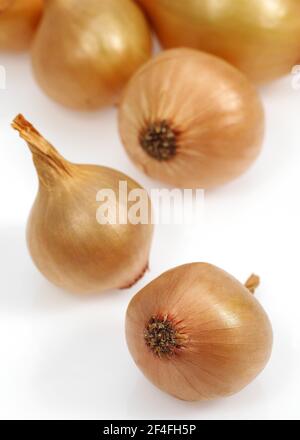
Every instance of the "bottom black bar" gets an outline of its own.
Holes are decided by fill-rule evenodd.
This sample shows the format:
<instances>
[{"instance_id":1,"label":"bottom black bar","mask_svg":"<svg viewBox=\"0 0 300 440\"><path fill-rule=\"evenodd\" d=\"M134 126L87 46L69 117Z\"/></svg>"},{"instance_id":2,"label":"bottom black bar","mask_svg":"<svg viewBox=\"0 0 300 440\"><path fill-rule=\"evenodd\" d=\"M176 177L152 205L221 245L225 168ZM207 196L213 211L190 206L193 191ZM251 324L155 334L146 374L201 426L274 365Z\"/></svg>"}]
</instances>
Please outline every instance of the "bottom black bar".
<instances>
[{"instance_id":1,"label":"bottom black bar","mask_svg":"<svg viewBox=\"0 0 300 440\"><path fill-rule=\"evenodd\" d=\"M127 439L152 438L157 436L167 438L175 438L179 436L183 438L194 438L206 435L208 439L219 433L223 436L229 435L232 440L235 438L241 440L241 430L232 427L232 421L148 421L107 421L98 421L6 421L0 422L0 429L3 428L3 432L9 433L9 438L20 438L41 439L48 437L56 440L60 438L76 440L77 439L86 440L107 439L105 438ZM248 437L251 433L257 436L257 422L253 421L243 421Z\"/></svg>"}]
</instances>

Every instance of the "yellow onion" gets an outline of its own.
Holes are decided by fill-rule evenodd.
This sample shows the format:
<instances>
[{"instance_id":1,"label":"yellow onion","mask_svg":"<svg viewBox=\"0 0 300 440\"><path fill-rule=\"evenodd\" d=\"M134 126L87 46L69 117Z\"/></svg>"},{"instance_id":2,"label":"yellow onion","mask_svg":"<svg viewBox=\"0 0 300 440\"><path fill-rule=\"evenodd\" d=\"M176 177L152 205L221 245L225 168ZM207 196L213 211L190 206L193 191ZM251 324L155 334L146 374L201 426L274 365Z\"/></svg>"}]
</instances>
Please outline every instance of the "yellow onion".
<instances>
[{"instance_id":1,"label":"yellow onion","mask_svg":"<svg viewBox=\"0 0 300 440\"><path fill-rule=\"evenodd\" d=\"M191 401L208 400L231 395L239 391L252 381L264 368L270 357L272 346L272 328L266 313L251 293L258 284L258 277L252 276L244 286L229 274L212 265L204 263L194 263L181 266L164 273L139 292L132 300L128 307L126 319L126 336L129 349L134 361L148 379L162 390L180 399Z\"/></svg>"},{"instance_id":2,"label":"yellow onion","mask_svg":"<svg viewBox=\"0 0 300 440\"><path fill-rule=\"evenodd\" d=\"M142 12L132 0L48 0L42 22L33 45L32 58L34 73L42 89L53 99L66 106L78 109L93 109L116 103L124 86L133 73L150 57L152 44L149 26Z\"/></svg>"},{"instance_id":3,"label":"yellow onion","mask_svg":"<svg viewBox=\"0 0 300 440\"><path fill-rule=\"evenodd\" d=\"M119 118L119 125L122 141L130 157L149 176L175 186L189 188L208 188L222 184L242 174L252 163L260 152L264 131L264 114L261 102L256 91L243 74L226 62L214 56L191 49L182 48L165 51L142 67L130 81L125 90L120 107Z\"/></svg>"},{"instance_id":4,"label":"yellow onion","mask_svg":"<svg viewBox=\"0 0 300 440\"><path fill-rule=\"evenodd\" d=\"M43 9L43 0L0 0L0 50L17 51L26 49L30 44L39 22Z\"/></svg>"},{"instance_id":5,"label":"yellow onion","mask_svg":"<svg viewBox=\"0 0 300 440\"><path fill-rule=\"evenodd\" d=\"M144 224L120 223L122 222L104 224L97 222L97 213L99 206L96 197L100 189L113 190L116 197L114 204L121 216L127 215L126 203L120 200L118 189L120 181L126 182L129 191L142 188L127 176L113 169L91 165L79 165L68 162L35 129L23 116L19 115L13 122L13 126L28 143L39 178L39 191L30 215L27 231L28 246L33 260L40 272L53 283L68 290L81 293L100 292L108 289L129 287L142 276L147 268L152 235L152 226L150 222Z\"/></svg>"},{"instance_id":6,"label":"yellow onion","mask_svg":"<svg viewBox=\"0 0 300 440\"><path fill-rule=\"evenodd\" d=\"M13 2L15 0L0 0L0 12L1 12L8 8L8 6L10 6Z\"/></svg>"},{"instance_id":7,"label":"yellow onion","mask_svg":"<svg viewBox=\"0 0 300 440\"><path fill-rule=\"evenodd\" d=\"M222 57L243 71L253 80L260 83L267 82L290 72L292 67L300 61L300 0L156 0L137 0L140 4L144 6L164 47L169 48L184 46L202 50Z\"/></svg>"}]
</instances>

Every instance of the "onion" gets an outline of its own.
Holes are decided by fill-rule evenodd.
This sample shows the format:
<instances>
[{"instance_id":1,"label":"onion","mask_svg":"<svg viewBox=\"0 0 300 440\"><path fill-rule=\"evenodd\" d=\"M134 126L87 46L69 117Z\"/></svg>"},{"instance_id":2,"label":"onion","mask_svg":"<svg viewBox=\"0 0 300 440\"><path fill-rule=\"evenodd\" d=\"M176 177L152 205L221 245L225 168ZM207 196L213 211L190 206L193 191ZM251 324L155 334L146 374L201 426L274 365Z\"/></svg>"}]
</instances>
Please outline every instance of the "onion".
<instances>
[{"instance_id":1,"label":"onion","mask_svg":"<svg viewBox=\"0 0 300 440\"><path fill-rule=\"evenodd\" d=\"M24 50L29 46L42 14L43 6L43 0L0 0L0 50L17 51Z\"/></svg>"},{"instance_id":2,"label":"onion","mask_svg":"<svg viewBox=\"0 0 300 440\"><path fill-rule=\"evenodd\" d=\"M142 276L147 268L153 229L151 222L143 224L121 223L98 224L97 219L97 212L99 208L96 198L99 189L112 190L116 198L113 206L122 216L127 215L127 208L121 200L118 191L120 181L126 182L129 191L142 188L127 176L112 169L91 165L76 165L65 160L34 128L34 127L20 115L13 121L13 126L28 143L39 178L39 191L29 219L27 231L28 246L34 262L39 270L53 283L68 290L81 293L100 292L108 289L130 287Z\"/></svg>"},{"instance_id":3,"label":"onion","mask_svg":"<svg viewBox=\"0 0 300 440\"><path fill-rule=\"evenodd\" d=\"M253 80L260 83L269 81L289 73L292 67L300 62L300 0L175 0L137 0L140 4L144 6L150 17L161 42L165 48L184 46L202 50L222 57L242 70Z\"/></svg>"},{"instance_id":4,"label":"onion","mask_svg":"<svg viewBox=\"0 0 300 440\"><path fill-rule=\"evenodd\" d=\"M260 152L264 130L264 115L261 102L254 88L240 72L226 62L211 55L190 49L173 49L162 53L142 67L133 77L126 88L120 107L119 118L119 125L122 141L131 159L149 176L175 186L187 188L208 188L222 184L242 174L252 163Z\"/></svg>"},{"instance_id":5,"label":"onion","mask_svg":"<svg viewBox=\"0 0 300 440\"><path fill-rule=\"evenodd\" d=\"M46 5L45 14L33 45L32 60L35 75L42 89L53 99L66 106L78 109L93 109L116 103L124 86L133 73L150 57L152 44L150 30L144 15L132 0L87 0L83 1L73 0L50 0Z\"/></svg>"},{"instance_id":6,"label":"onion","mask_svg":"<svg viewBox=\"0 0 300 440\"><path fill-rule=\"evenodd\" d=\"M231 395L239 391L252 381L264 368L270 357L272 346L272 328L266 313L247 287L253 291L259 280L253 275L245 286L221 269L205 263L195 263L181 266L164 273L139 292L132 300L128 307L126 319L126 336L129 349L134 361L148 379L162 390L180 399L191 401L212 399Z\"/></svg>"}]
</instances>

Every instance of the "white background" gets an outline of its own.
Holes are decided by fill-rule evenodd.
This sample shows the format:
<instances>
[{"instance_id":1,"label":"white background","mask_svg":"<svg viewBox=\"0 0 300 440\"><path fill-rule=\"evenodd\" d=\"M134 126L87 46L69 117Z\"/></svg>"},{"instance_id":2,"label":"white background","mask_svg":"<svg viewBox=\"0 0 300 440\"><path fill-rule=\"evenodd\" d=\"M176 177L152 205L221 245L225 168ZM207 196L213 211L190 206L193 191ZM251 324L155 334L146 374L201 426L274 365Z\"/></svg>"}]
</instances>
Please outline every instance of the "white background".
<instances>
[{"instance_id":1,"label":"white background","mask_svg":"<svg viewBox=\"0 0 300 440\"><path fill-rule=\"evenodd\" d=\"M157 226L150 260L151 270L139 284L127 291L117 291L87 298L73 296L52 286L38 273L30 259L25 245L25 227L28 214L37 190L37 180L29 151L24 143L10 127L10 121L21 111L68 159L78 162L104 164L124 171L149 189L159 185L139 172L126 156L118 137L115 109L85 114L69 111L57 105L44 96L33 81L28 55L8 56L0 54L0 63L6 67L8 88L0 91L0 343L0 418L126 418L213 419L300 418L300 240L299 236L300 222L299 193L300 185L300 92L292 88L292 77L278 81L261 90L267 113L267 130L263 153L252 169L239 180L205 195L205 220L197 226ZM218 265L243 281L254 271L262 277L262 284L256 295L269 314L273 324L275 337L273 356L266 370L242 392L230 398L207 403L185 403L164 394L151 385L135 366L127 350L124 335L124 316L129 299L142 287L169 267L192 261L206 261Z\"/></svg>"}]
</instances>

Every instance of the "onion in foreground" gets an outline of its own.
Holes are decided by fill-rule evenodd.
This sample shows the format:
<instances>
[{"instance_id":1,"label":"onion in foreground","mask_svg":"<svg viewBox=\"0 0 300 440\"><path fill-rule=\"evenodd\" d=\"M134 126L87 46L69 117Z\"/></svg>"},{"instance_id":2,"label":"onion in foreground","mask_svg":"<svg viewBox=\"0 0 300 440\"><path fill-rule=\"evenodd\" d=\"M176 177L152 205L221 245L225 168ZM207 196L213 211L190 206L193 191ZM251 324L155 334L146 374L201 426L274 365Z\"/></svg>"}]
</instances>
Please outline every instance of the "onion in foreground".
<instances>
[{"instance_id":1,"label":"onion in foreground","mask_svg":"<svg viewBox=\"0 0 300 440\"><path fill-rule=\"evenodd\" d=\"M253 380L265 367L270 357L272 348L272 328L266 313L252 294L258 283L258 277L252 276L244 286L231 276L217 267L203 263L195 263L181 266L164 273L141 290L132 300L128 307L126 319L126 337L128 346L134 361L148 379L160 389L180 399L189 401L208 400L228 396L238 392Z\"/></svg>"}]
</instances>

